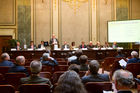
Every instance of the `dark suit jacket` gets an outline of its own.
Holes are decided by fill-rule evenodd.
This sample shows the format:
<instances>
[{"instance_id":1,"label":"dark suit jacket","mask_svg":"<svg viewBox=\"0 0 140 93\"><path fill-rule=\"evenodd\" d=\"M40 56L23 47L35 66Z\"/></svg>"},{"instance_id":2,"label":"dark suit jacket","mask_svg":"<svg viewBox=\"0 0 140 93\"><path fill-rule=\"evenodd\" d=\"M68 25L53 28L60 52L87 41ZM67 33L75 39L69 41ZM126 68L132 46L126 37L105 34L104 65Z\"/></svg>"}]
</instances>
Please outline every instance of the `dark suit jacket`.
<instances>
[{"instance_id":1,"label":"dark suit jacket","mask_svg":"<svg viewBox=\"0 0 140 93\"><path fill-rule=\"evenodd\" d=\"M49 79L48 78L44 78L37 76L28 76L30 77L21 78L21 80L20 80L22 84L49 84L51 88L52 86L52 85Z\"/></svg>"},{"instance_id":2,"label":"dark suit jacket","mask_svg":"<svg viewBox=\"0 0 140 93\"><path fill-rule=\"evenodd\" d=\"M53 38L51 38L50 41L50 45L54 44L53 43ZM57 44L59 44L57 37L56 39L55 37Z\"/></svg>"},{"instance_id":3,"label":"dark suit jacket","mask_svg":"<svg viewBox=\"0 0 140 93\"><path fill-rule=\"evenodd\" d=\"M11 67L8 72L10 73L14 73L18 72L25 73L27 77L28 75L29 77L29 74L27 70L24 66L20 66L14 65L16 66Z\"/></svg>"},{"instance_id":4,"label":"dark suit jacket","mask_svg":"<svg viewBox=\"0 0 140 93\"><path fill-rule=\"evenodd\" d=\"M87 45L88 50L89 49L94 48L94 45Z\"/></svg>"},{"instance_id":5,"label":"dark suit jacket","mask_svg":"<svg viewBox=\"0 0 140 93\"><path fill-rule=\"evenodd\" d=\"M69 50L70 47L67 43L66 48L68 48ZM63 44L61 48L64 49L65 48L65 44L64 46Z\"/></svg>"},{"instance_id":6,"label":"dark suit jacket","mask_svg":"<svg viewBox=\"0 0 140 93\"><path fill-rule=\"evenodd\" d=\"M38 48L41 48L41 44L40 45L39 43ZM44 47L45 47L45 46L44 45Z\"/></svg>"},{"instance_id":7,"label":"dark suit jacket","mask_svg":"<svg viewBox=\"0 0 140 93\"><path fill-rule=\"evenodd\" d=\"M119 91L116 93L132 93L132 92L128 90L129 91Z\"/></svg>"},{"instance_id":8,"label":"dark suit jacket","mask_svg":"<svg viewBox=\"0 0 140 93\"><path fill-rule=\"evenodd\" d=\"M82 77L82 81L84 84L88 82L99 82L110 81L109 76L106 74L93 74L86 76Z\"/></svg>"},{"instance_id":9,"label":"dark suit jacket","mask_svg":"<svg viewBox=\"0 0 140 93\"><path fill-rule=\"evenodd\" d=\"M28 48L31 48L31 45L29 45ZM36 47L36 45L34 45L34 50Z\"/></svg>"},{"instance_id":10,"label":"dark suit jacket","mask_svg":"<svg viewBox=\"0 0 140 93\"><path fill-rule=\"evenodd\" d=\"M127 64L134 63L139 63L140 59L138 58L132 58L128 60L127 63Z\"/></svg>"},{"instance_id":11,"label":"dark suit jacket","mask_svg":"<svg viewBox=\"0 0 140 93\"><path fill-rule=\"evenodd\" d=\"M47 61L42 61L40 62L44 65L53 66L57 66L58 64L58 62L54 59L55 60Z\"/></svg>"},{"instance_id":12,"label":"dark suit jacket","mask_svg":"<svg viewBox=\"0 0 140 93\"><path fill-rule=\"evenodd\" d=\"M84 44L84 48L87 48L86 44L85 46ZM82 45L80 45L79 48L82 48Z\"/></svg>"},{"instance_id":13,"label":"dark suit jacket","mask_svg":"<svg viewBox=\"0 0 140 93\"><path fill-rule=\"evenodd\" d=\"M6 61L0 62L0 66L14 66L13 62L5 60Z\"/></svg>"},{"instance_id":14,"label":"dark suit jacket","mask_svg":"<svg viewBox=\"0 0 140 93\"><path fill-rule=\"evenodd\" d=\"M20 50L23 50L21 49L23 48L19 47ZM17 49L17 45L15 48Z\"/></svg>"}]
</instances>

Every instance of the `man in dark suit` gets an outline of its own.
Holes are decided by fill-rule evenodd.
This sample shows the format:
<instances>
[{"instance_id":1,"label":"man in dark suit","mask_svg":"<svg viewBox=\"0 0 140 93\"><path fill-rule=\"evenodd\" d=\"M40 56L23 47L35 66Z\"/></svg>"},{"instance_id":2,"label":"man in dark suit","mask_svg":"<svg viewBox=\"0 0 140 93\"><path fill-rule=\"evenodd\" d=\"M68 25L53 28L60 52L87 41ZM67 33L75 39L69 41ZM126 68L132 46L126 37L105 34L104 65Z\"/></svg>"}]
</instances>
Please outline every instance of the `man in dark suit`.
<instances>
[{"instance_id":1,"label":"man in dark suit","mask_svg":"<svg viewBox=\"0 0 140 93\"><path fill-rule=\"evenodd\" d=\"M55 36L55 34L53 34L51 39L50 40L50 45L56 45L54 44L58 45L59 44L58 40Z\"/></svg>"},{"instance_id":2,"label":"man in dark suit","mask_svg":"<svg viewBox=\"0 0 140 93\"><path fill-rule=\"evenodd\" d=\"M16 64L12 67L10 68L8 72L10 73L14 73L18 72L25 73L27 77L28 75L29 77L29 74L26 68L24 67L25 63L25 57L23 56L19 56L17 57L16 58Z\"/></svg>"},{"instance_id":3,"label":"man in dark suit","mask_svg":"<svg viewBox=\"0 0 140 93\"><path fill-rule=\"evenodd\" d=\"M80 46L78 47L81 48L87 48L87 46L86 46L84 41L82 41Z\"/></svg>"},{"instance_id":4,"label":"man in dark suit","mask_svg":"<svg viewBox=\"0 0 140 93\"><path fill-rule=\"evenodd\" d=\"M30 41L30 44L28 48L30 48L34 50L36 48L36 44L35 46L33 41Z\"/></svg>"},{"instance_id":5,"label":"man in dark suit","mask_svg":"<svg viewBox=\"0 0 140 93\"><path fill-rule=\"evenodd\" d=\"M41 41L41 44L38 45L38 48L44 49L45 48L44 43L44 41Z\"/></svg>"},{"instance_id":6,"label":"man in dark suit","mask_svg":"<svg viewBox=\"0 0 140 93\"><path fill-rule=\"evenodd\" d=\"M132 51L131 53L131 57L133 57L127 61L127 64L134 63L139 63L140 59L138 57L138 53L136 51Z\"/></svg>"},{"instance_id":7,"label":"man in dark suit","mask_svg":"<svg viewBox=\"0 0 140 93\"><path fill-rule=\"evenodd\" d=\"M21 83L24 84L46 84L50 85L51 88L52 86L52 85L49 79L47 78L40 77L39 74L42 68L42 66L41 62L37 61L33 61L30 63L31 75L30 76L25 78L21 78Z\"/></svg>"},{"instance_id":8,"label":"man in dark suit","mask_svg":"<svg viewBox=\"0 0 140 93\"><path fill-rule=\"evenodd\" d=\"M70 47L67 43L65 40L64 45L63 44L61 48L64 49L70 49Z\"/></svg>"},{"instance_id":9,"label":"man in dark suit","mask_svg":"<svg viewBox=\"0 0 140 93\"><path fill-rule=\"evenodd\" d=\"M88 71L88 65L86 63L88 59L89 58L85 55L81 55L79 59L80 61L80 71Z\"/></svg>"},{"instance_id":10,"label":"man in dark suit","mask_svg":"<svg viewBox=\"0 0 140 93\"><path fill-rule=\"evenodd\" d=\"M124 70L118 70L114 72L113 76L113 80L116 88L118 92L116 93L132 93L130 90L134 84L133 79L133 74L131 72Z\"/></svg>"},{"instance_id":11,"label":"man in dark suit","mask_svg":"<svg viewBox=\"0 0 140 93\"><path fill-rule=\"evenodd\" d=\"M3 53L1 56L2 61L0 62L0 66L14 66L13 62L9 61L10 59L10 57L8 53Z\"/></svg>"},{"instance_id":12,"label":"man in dark suit","mask_svg":"<svg viewBox=\"0 0 140 93\"><path fill-rule=\"evenodd\" d=\"M97 60L91 60L93 61L89 62L89 69L86 73L84 77L82 77L82 81L84 84L88 82L99 82L110 81L109 76L110 75L104 74L99 74L98 71L100 66Z\"/></svg>"},{"instance_id":13,"label":"man in dark suit","mask_svg":"<svg viewBox=\"0 0 140 93\"><path fill-rule=\"evenodd\" d=\"M58 63L54 58L50 57L49 53L44 53L42 57L42 59L41 63L44 65L53 66L57 66L58 64Z\"/></svg>"},{"instance_id":14,"label":"man in dark suit","mask_svg":"<svg viewBox=\"0 0 140 93\"><path fill-rule=\"evenodd\" d=\"M92 42L91 40L87 46L88 49L90 49L94 48L94 46Z\"/></svg>"}]
</instances>

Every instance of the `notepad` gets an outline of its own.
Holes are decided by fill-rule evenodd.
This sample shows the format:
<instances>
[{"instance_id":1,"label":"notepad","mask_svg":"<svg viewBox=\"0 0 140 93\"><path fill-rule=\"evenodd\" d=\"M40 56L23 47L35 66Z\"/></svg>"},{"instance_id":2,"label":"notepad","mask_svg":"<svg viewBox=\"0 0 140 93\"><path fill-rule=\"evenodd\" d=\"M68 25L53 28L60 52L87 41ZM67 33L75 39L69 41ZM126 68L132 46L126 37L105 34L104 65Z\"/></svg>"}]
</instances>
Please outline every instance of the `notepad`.
<instances>
[{"instance_id":1,"label":"notepad","mask_svg":"<svg viewBox=\"0 0 140 93\"><path fill-rule=\"evenodd\" d=\"M120 66L126 66L127 64L127 62L123 59L122 59L120 61L119 60Z\"/></svg>"}]
</instances>

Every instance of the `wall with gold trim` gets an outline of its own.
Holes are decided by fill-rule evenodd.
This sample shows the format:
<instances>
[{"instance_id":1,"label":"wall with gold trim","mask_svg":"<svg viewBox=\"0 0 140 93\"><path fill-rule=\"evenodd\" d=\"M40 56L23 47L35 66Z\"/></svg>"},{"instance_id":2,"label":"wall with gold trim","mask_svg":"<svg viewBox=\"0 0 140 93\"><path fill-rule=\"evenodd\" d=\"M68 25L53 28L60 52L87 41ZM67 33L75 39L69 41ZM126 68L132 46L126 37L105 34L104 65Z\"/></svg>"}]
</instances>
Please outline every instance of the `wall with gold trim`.
<instances>
[{"instance_id":1,"label":"wall with gold trim","mask_svg":"<svg viewBox=\"0 0 140 93\"><path fill-rule=\"evenodd\" d=\"M17 39L17 4L16 0L0 0L0 35L11 35L13 39Z\"/></svg>"}]
</instances>

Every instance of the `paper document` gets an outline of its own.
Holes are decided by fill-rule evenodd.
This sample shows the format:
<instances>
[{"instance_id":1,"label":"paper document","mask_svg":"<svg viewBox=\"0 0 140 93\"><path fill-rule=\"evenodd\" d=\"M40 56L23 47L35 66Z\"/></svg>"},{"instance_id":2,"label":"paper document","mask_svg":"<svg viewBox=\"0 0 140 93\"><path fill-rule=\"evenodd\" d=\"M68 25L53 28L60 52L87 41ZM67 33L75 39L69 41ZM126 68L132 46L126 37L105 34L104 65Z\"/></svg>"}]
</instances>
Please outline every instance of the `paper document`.
<instances>
[{"instance_id":1,"label":"paper document","mask_svg":"<svg viewBox=\"0 0 140 93\"><path fill-rule=\"evenodd\" d=\"M122 58L119 62L121 66L126 66L127 64L127 62L123 59Z\"/></svg>"}]
</instances>

